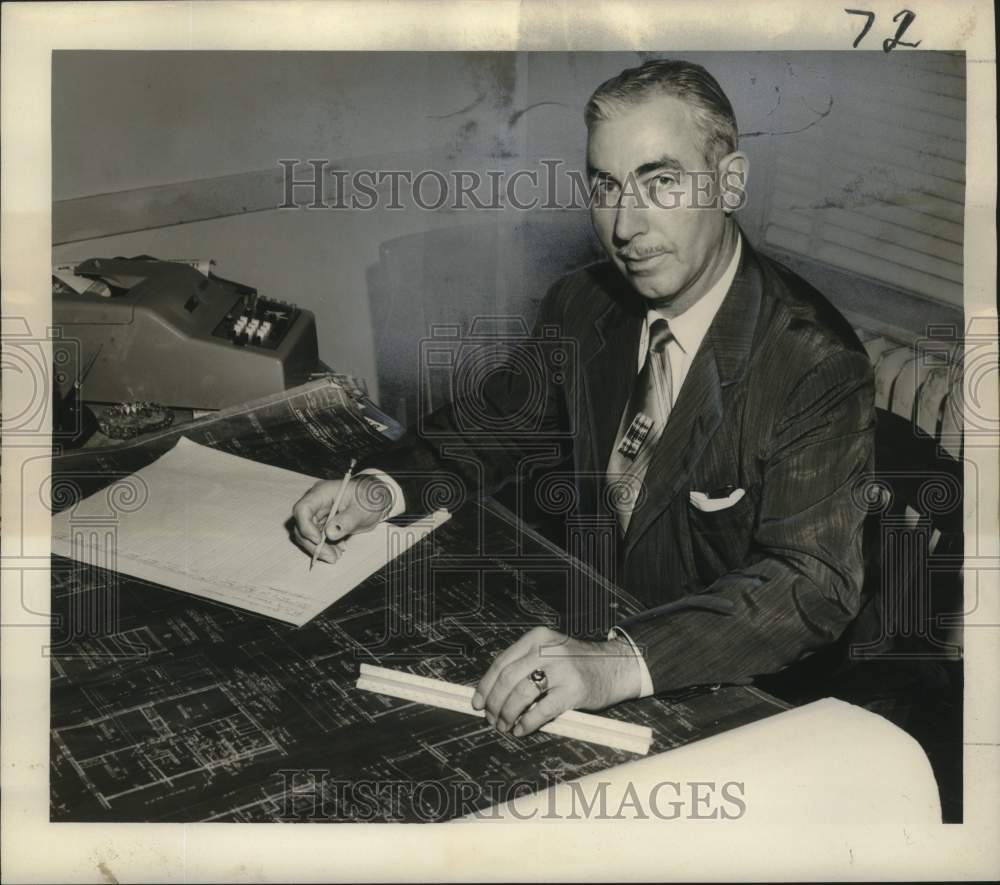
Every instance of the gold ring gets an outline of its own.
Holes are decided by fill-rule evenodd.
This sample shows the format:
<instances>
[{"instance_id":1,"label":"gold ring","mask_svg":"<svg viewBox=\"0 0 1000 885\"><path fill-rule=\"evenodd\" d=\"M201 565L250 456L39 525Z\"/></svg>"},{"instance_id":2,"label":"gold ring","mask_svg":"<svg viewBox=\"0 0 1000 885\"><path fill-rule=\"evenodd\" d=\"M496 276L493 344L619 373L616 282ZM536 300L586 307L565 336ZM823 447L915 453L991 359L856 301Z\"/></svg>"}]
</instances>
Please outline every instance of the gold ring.
<instances>
[{"instance_id":1,"label":"gold ring","mask_svg":"<svg viewBox=\"0 0 1000 885\"><path fill-rule=\"evenodd\" d=\"M529 674L528 679L531 683L538 691L540 695L548 691L548 682L546 672L542 669L535 669Z\"/></svg>"}]
</instances>

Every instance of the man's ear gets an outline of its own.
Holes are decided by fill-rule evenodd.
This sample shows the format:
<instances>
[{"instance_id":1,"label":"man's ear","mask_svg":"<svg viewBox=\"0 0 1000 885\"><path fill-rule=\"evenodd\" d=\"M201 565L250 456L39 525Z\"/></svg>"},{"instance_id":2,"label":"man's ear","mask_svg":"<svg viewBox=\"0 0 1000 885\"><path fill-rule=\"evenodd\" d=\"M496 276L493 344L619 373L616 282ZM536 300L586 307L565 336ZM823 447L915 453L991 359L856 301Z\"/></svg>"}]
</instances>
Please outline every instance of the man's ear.
<instances>
[{"instance_id":1,"label":"man's ear","mask_svg":"<svg viewBox=\"0 0 1000 885\"><path fill-rule=\"evenodd\" d=\"M724 157L718 162L719 188L719 194L724 212L728 215L742 208L746 201L746 188L749 169L749 164L746 155L740 152L731 152Z\"/></svg>"}]
</instances>

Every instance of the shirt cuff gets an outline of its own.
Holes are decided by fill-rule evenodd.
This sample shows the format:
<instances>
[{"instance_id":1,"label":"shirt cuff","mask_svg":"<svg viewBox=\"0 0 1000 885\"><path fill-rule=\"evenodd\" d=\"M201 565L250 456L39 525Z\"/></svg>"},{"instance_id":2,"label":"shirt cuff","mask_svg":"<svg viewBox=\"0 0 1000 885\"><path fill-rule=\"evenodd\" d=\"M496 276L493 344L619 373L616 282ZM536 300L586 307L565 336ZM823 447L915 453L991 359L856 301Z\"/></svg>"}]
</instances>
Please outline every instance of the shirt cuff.
<instances>
[{"instance_id":1,"label":"shirt cuff","mask_svg":"<svg viewBox=\"0 0 1000 885\"><path fill-rule=\"evenodd\" d=\"M654 692L651 675L647 665L637 646L628 633L620 627L612 627L607 639L623 639L627 642L633 653L639 669L640 677L640 691L638 697L643 698L651 696Z\"/></svg>"},{"instance_id":2,"label":"shirt cuff","mask_svg":"<svg viewBox=\"0 0 1000 885\"><path fill-rule=\"evenodd\" d=\"M392 477L380 470L373 468L368 468L360 471L357 475L369 475L374 476L390 489L392 500L392 505L389 511L382 519L390 519L400 515L405 512L406 507L404 494L400 486Z\"/></svg>"}]
</instances>

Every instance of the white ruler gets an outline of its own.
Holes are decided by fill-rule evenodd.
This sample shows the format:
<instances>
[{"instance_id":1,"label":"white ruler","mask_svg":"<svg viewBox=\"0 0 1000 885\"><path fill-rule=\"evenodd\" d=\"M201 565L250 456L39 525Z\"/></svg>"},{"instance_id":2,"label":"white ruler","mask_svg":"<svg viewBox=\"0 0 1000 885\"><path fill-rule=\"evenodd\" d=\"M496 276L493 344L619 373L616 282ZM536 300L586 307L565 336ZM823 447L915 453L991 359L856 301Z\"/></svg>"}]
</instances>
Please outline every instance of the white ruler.
<instances>
[{"instance_id":1,"label":"white ruler","mask_svg":"<svg viewBox=\"0 0 1000 885\"><path fill-rule=\"evenodd\" d=\"M474 709L471 704L474 688L362 663L356 688L484 718L485 712ZM625 750L643 755L648 753L652 739L652 731L649 727L636 725L601 716L575 711L567 711L540 728L540 731Z\"/></svg>"}]
</instances>

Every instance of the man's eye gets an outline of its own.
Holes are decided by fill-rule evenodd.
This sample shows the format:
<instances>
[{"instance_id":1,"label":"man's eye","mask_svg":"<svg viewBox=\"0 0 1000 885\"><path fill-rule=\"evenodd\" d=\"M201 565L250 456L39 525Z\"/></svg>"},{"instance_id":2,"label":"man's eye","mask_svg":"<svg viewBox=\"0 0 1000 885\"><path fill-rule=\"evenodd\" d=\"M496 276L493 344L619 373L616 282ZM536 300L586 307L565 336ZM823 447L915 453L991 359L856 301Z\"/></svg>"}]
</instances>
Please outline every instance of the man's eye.
<instances>
[{"instance_id":1,"label":"man's eye","mask_svg":"<svg viewBox=\"0 0 1000 885\"><path fill-rule=\"evenodd\" d=\"M676 185L679 181L675 175L663 173L665 174L656 175L653 181L654 185L660 187L668 187Z\"/></svg>"},{"instance_id":2,"label":"man's eye","mask_svg":"<svg viewBox=\"0 0 1000 885\"><path fill-rule=\"evenodd\" d=\"M619 187L615 181L604 178L594 180L593 191L593 197L596 207L610 208L611 206L615 205L619 197Z\"/></svg>"}]
</instances>

